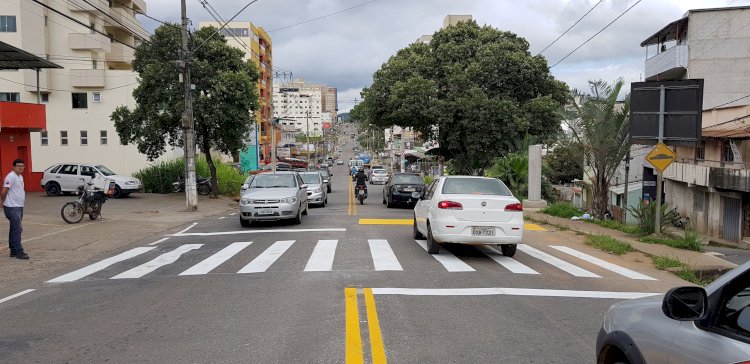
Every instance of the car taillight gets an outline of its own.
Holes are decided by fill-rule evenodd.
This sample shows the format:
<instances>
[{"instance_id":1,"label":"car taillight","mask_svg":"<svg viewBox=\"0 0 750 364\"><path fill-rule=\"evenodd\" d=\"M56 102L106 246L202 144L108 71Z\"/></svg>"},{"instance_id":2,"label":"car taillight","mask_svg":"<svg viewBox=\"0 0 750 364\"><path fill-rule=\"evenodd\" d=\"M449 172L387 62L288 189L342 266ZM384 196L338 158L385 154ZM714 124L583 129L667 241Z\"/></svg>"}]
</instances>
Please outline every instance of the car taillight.
<instances>
[{"instance_id":1,"label":"car taillight","mask_svg":"<svg viewBox=\"0 0 750 364\"><path fill-rule=\"evenodd\" d=\"M462 206L460 203L452 201L442 201L438 203L438 208L443 209L451 209L462 210Z\"/></svg>"},{"instance_id":2,"label":"car taillight","mask_svg":"<svg viewBox=\"0 0 750 364\"><path fill-rule=\"evenodd\" d=\"M513 203L515 204L510 204L506 205L504 210L507 211L523 211L523 207L521 203Z\"/></svg>"}]
</instances>

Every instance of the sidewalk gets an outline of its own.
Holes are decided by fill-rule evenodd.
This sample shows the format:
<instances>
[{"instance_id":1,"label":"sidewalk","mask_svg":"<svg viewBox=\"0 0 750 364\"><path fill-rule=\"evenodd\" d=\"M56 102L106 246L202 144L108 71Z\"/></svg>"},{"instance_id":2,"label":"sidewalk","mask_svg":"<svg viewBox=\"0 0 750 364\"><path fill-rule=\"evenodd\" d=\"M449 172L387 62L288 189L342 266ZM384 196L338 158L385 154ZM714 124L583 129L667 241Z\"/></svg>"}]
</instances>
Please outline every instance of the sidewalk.
<instances>
[{"instance_id":1,"label":"sidewalk","mask_svg":"<svg viewBox=\"0 0 750 364\"><path fill-rule=\"evenodd\" d=\"M109 199L103 206L103 220L91 221L86 215L79 224L68 224L61 219L60 211L64 203L74 200L75 196L46 197L43 193L27 193L23 224L23 246L32 259L25 261L8 258L9 252L7 241L9 224L4 217L0 223L0 288L15 283L44 276L67 266L79 264L99 254L117 250L134 242L149 238L158 239L168 230L174 230L191 222L230 211L236 210L236 203L230 199L223 197L213 200L200 196L198 212L185 212L185 197L181 194L133 194L123 199Z\"/></svg>"},{"instance_id":2,"label":"sidewalk","mask_svg":"<svg viewBox=\"0 0 750 364\"><path fill-rule=\"evenodd\" d=\"M665 245L657 244L650 244L641 242L621 231L605 228L589 222L583 221L577 221L553 216L529 209L524 210L526 216L536 221L546 221L551 225L556 225L565 226L572 230L587 234L600 235L606 235L628 243L637 251L653 256L664 256L673 257L690 266L693 270L703 272L722 272L736 267L737 265L712 255L706 253L674 248Z\"/></svg>"}]
</instances>

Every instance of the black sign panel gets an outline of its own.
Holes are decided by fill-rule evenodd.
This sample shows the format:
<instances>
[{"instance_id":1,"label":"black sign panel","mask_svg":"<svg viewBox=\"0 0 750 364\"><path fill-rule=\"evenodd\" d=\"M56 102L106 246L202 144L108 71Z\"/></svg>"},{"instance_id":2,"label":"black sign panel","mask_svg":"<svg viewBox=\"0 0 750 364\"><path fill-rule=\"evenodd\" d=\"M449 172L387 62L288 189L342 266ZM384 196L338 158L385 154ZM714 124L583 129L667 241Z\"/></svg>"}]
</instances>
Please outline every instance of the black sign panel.
<instances>
[{"instance_id":1,"label":"black sign panel","mask_svg":"<svg viewBox=\"0 0 750 364\"><path fill-rule=\"evenodd\" d=\"M665 88L664 143L668 145L695 145L700 142L702 125L703 85L703 79L692 79L690 80L642 82L631 83L630 138L631 144L657 145L659 133L660 92L662 86Z\"/></svg>"}]
</instances>

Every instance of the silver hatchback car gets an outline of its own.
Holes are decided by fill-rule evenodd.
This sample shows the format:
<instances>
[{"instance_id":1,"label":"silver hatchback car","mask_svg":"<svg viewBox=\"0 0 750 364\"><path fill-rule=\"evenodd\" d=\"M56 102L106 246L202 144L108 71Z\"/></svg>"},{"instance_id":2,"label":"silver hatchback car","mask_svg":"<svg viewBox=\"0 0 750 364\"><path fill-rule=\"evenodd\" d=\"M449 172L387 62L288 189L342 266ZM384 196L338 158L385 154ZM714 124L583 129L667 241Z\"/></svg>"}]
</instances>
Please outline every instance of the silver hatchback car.
<instances>
[{"instance_id":1,"label":"silver hatchback car","mask_svg":"<svg viewBox=\"0 0 750 364\"><path fill-rule=\"evenodd\" d=\"M296 224L301 223L301 215L307 215L308 209L308 201L307 186L297 172L277 172L275 173L265 173L257 174L250 182L247 189L242 193L240 201L240 222L242 226L249 227L253 222L258 221L293 219Z\"/></svg>"},{"instance_id":2,"label":"silver hatchback car","mask_svg":"<svg viewBox=\"0 0 750 364\"><path fill-rule=\"evenodd\" d=\"M603 326L598 336L596 350L598 364L618 363L750 363L750 262L746 262L719 278L704 289L700 287L677 287L667 292L664 296L638 299L614 304L605 315Z\"/></svg>"}]
</instances>

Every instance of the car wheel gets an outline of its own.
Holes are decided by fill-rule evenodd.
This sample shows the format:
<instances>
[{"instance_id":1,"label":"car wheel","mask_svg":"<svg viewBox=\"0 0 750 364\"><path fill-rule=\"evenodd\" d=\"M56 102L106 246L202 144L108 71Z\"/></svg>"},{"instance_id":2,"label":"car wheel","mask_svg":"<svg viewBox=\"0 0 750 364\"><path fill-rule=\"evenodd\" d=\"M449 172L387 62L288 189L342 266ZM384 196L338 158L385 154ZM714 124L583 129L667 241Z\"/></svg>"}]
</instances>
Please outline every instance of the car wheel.
<instances>
[{"instance_id":1,"label":"car wheel","mask_svg":"<svg viewBox=\"0 0 750 364\"><path fill-rule=\"evenodd\" d=\"M390 195L387 201L387 208L391 208L394 207L393 201L392 203L391 200Z\"/></svg>"},{"instance_id":2,"label":"car wheel","mask_svg":"<svg viewBox=\"0 0 750 364\"><path fill-rule=\"evenodd\" d=\"M421 240L425 238L423 234L419 232L417 225L417 221L415 216L414 218L413 223L413 235L414 239L418 239Z\"/></svg>"},{"instance_id":3,"label":"car wheel","mask_svg":"<svg viewBox=\"0 0 750 364\"><path fill-rule=\"evenodd\" d=\"M306 216L307 215L308 215L309 204L308 203L305 207L305 208L301 213L301 214ZM300 205L300 209L302 208Z\"/></svg>"},{"instance_id":4,"label":"car wheel","mask_svg":"<svg viewBox=\"0 0 750 364\"><path fill-rule=\"evenodd\" d=\"M121 197L122 197L122 191L120 187L121 186L115 185L115 190L113 196L112 194L112 198L117 199Z\"/></svg>"},{"instance_id":5,"label":"car wheel","mask_svg":"<svg viewBox=\"0 0 750 364\"><path fill-rule=\"evenodd\" d=\"M59 184L55 182L48 182L45 186L45 191L48 197L54 197L59 195L61 191Z\"/></svg>"},{"instance_id":6,"label":"car wheel","mask_svg":"<svg viewBox=\"0 0 750 364\"><path fill-rule=\"evenodd\" d=\"M332 191L332 189L330 185L327 187L327 193L331 193Z\"/></svg>"},{"instance_id":7,"label":"car wheel","mask_svg":"<svg viewBox=\"0 0 750 364\"><path fill-rule=\"evenodd\" d=\"M382 202L382 204L387 204L386 198L384 195Z\"/></svg>"},{"instance_id":8,"label":"car wheel","mask_svg":"<svg viewBox=\"0 0 750 364\"><path fill-rule=\"evenodd\" d=\"M512 257L515 255L517 248L517 244L502 244L501 247L502 254L507 257Z\"/></svg>"},{"instance_id":9,"label":"car wheel","mask_svg":"<svg viewBox=\"0 0 750 364\"><path fill-rule=\"evenodd\" d=\"M293 223L297 225L301 224L302 220L302 212L300 211L299 210L297 216L293 219Z\"/></svg>"},{"instance_id":10,"label":"car wheel","mask_svg":"<svg viewBox=\"0 0 750 364\"><path fill-rule=\"evenodd\" d=\"M250 220L248 220L242 219L240 216L240 223L242 227L251 227L252 223Z\"/></svg>"},{"instance_id":11,"label":"car wheel","mask_svg":"<svg viewBox=\"0 0 750 364\"><path fill-rule=\"evenodd\" d=\"M427 244L428 248L427 252L430 254L438 254L440 249L440 247L438 243L434 240L429 222L428 221L427 228Z\"/></svg>"}]
</instances>

